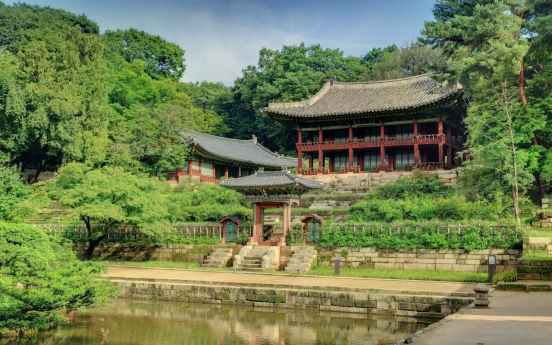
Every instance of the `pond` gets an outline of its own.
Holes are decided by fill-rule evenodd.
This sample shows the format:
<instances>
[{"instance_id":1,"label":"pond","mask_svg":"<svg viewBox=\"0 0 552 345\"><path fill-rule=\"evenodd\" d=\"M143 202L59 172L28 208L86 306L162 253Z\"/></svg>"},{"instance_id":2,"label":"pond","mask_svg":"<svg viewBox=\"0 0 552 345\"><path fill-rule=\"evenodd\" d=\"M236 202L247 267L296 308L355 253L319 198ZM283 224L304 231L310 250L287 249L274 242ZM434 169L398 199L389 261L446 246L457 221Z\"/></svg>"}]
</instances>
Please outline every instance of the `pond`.
<instances>
[{"instance_id":1,"label":"pond","mask_svg":"<svg viewBox=\"0 0 552 345\"><path fill-rule=\"evenodd\" d=\"M93 344L134 345L213 344L224 345L237 344L276 344L280 345L303 344L390 344L425 327L435 321L401 317L373 316L368 315L283 309L261 309L257 308L169 302L116 299L108 309L75 314L72 322L60 325L57 329L32 337L21 339L1 339L0 344L59 344L84 345Z\"/></svg>"}]
</instances>

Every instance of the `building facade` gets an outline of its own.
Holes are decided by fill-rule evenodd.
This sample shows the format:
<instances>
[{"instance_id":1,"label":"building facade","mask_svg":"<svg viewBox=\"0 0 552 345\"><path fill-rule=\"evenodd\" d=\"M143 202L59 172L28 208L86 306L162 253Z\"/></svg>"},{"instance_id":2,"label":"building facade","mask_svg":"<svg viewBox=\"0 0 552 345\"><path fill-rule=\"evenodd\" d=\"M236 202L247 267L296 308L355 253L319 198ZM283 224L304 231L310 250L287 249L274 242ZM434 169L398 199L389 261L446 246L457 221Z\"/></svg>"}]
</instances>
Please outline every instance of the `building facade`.
<instances>
[{"instance_id":1,"label":"building facade","mask_svg":"<svg viewBox=\"0 0 552 345\"><path fill-rule=\"evenodd\" d=\"M181 178L186 177L196 178L203 182L218 184L220 180L225 180L252 175L255 171L260 169L268 171L280 171L297 166L297 159L284 157L272 152L258 143L255 137L250 140L243 140L226 138L193 131L182 132L184 143L190 146L190 156L180 167L173 171L166 172L169 180L175 180L179 182Z\"/></svg>"},{"instance_id":2,"label":"building facade","mask_svg":"<svg viewBox=\"0 0 552 345\"><path fill-rule=\"evenodd\" d=\"M298 174L308 175L324 173L369 172L408 170L417 167L433 170L450 168L461 163L457 153L463 150L464 136L463 118L466 112L459 102L463 91L459 85L449 85L437 82L427 75L401 79L371 82L343 83L330 79L316 95L305 101L284 103L272 103L260 110L278 121L296 129L298 133L297 149L298 153Z\"/></svg>"}]
</instances>

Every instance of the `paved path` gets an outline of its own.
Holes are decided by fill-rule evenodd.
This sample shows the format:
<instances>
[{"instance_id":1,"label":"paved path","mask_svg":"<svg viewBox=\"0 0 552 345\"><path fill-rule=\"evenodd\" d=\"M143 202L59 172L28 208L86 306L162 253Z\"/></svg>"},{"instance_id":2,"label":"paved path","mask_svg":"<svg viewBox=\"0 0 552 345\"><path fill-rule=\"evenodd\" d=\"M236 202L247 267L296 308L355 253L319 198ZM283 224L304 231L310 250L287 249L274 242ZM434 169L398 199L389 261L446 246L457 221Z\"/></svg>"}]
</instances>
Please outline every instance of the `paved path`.
<instances>
[{"instance_id":1,"label":"paved path","mask_svg":"<svg viewBox=\"0 0 552 345\"><path fill-rule=\"evenodd\" d=\"M414 344L421 345L437 345L441 344L454 345L473 345L482 344L486 345L531 344L550 344L552 333L552 292L525 292L493 291L490 298L491 303L489 309L470 309L450 316L430 330L424 333L418 338L414 338Z\"/></svg>"},{"instance_id":2,"label":"paved path","mask_svg":"<svg viewBox=\"0 0 552 345\"><path fill-rule=\"evenodd\" d=\"M250 273L238 272L203 271L193 270L169 269L116 266L110 266L104 277L115 280L152 281L214 285L234 285L281 288L316 289L346 291L364 291L451 296L468 297L468 294L473 294L474 283L463 283L382 279L374 279L339 277L327 277L296 275Z\"/></svg>"}]
</instances>

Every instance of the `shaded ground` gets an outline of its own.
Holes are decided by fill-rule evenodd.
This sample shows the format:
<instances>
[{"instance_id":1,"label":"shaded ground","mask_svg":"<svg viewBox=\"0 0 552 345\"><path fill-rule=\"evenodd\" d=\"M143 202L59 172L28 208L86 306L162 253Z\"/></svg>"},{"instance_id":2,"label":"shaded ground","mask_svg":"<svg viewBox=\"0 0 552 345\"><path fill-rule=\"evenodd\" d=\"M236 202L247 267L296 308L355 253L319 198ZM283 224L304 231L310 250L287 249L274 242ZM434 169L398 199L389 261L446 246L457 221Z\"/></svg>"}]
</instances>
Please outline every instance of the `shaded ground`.
<instances>
[{"instance_id":1,"label":"shaded ground","mask_svg":"<svg viewBox=\"0 0 552 345\"><path fill-rule=\"evenodd\" d=\"M441 295L465 297L469 294L473 295L474 283L441 282L429 281L414 281L383 279L369 279L365 278L309 276L299 275L295 276L274 274L266 274L238 272L216 272L176 269L148 268L116 266L110 266L104 277L114 279L144 281L158 281L185 282L210 285L235 285L280 288L292 288L355 291L365 291Z\"/></svg>"},{"instance_id":2,"label":"shaded ground","mask_svg":"<svg viewBox=\"0 0 552 345\"><path fill-rule=\"evenodd\" d=\"M449 345L482 344L486 345L499 344L549 344L552 333L552 292L526 292L494 291L490 298L491 303L489 309L470 309L450 316L434 328L424 333L418 338L414 338L414 344L424 345L445 344Z\"/></svg>"}]
</instances>

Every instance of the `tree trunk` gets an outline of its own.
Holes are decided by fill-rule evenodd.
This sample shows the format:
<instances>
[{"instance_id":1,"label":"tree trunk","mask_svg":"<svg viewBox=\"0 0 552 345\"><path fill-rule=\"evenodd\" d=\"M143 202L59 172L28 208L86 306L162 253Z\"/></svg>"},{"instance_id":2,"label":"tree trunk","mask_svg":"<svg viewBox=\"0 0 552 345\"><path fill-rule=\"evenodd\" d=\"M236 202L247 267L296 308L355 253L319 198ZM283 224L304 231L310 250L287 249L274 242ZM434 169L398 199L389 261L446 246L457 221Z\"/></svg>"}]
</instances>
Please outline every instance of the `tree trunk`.
<instances>
[{"instance_id":1,"label":"tree trunk","mask_svg":"<svg viewBox=\"0 0 552 345\"><path fill-rule=\"evenodd\" d=\"M93 252L95 248L106 236L105 234L96 239L97 240L91 240L89 241L89 245L84 254L84 260L91 260L93 256Z\"/></svg>"}]
</instances>

